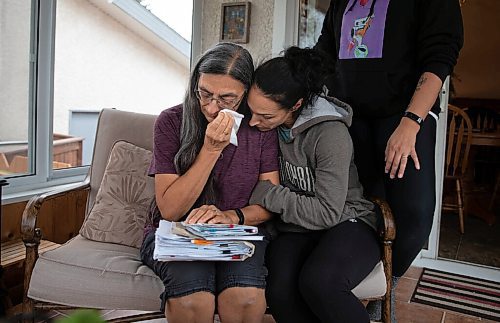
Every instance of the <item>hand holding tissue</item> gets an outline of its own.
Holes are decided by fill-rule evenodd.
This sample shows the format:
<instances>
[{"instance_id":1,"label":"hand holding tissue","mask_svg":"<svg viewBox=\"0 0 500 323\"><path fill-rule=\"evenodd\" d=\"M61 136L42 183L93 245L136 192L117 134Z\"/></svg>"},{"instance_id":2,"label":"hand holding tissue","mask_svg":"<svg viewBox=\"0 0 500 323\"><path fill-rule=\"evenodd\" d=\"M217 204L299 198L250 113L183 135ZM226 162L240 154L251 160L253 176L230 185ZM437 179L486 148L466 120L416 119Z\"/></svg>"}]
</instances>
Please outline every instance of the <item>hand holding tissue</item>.
<instances>
[{"instance_id":1,"label":"hand holding tissue","mask_svg":"<svg viewBox=\"0 0 500 323\"><path fill-rule=\"evenodd\" d=\"M235 111L228 109L224 109L219 112L227 113L230 115L232 115L234 119L234 123L231 132L230 139L230 143L236 146L238 146L237 133L239 129L242 119L245 116Z\"/></svg>"}]
</instances>

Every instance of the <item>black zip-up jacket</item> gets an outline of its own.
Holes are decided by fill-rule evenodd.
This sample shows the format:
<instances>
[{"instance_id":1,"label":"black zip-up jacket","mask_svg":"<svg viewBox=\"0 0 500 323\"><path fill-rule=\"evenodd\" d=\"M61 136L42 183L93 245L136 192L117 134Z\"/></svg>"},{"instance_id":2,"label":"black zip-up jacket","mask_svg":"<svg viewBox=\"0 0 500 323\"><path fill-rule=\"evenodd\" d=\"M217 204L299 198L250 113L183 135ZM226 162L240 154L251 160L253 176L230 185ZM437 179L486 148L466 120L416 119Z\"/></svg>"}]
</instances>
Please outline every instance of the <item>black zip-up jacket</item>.
<instances>
[{"instance_id":1,"label":"black zip-up jacket","mask_svg":"<svg viewBox=\"0 0 500 323\"><path fill-rule=\"evenodd\" d=\"M334 60L335 73L329 80L327 86L333 95L352 106L355 117L386 117L403 112L407 107L422 73L431 71L443 81L450 75L457 60L459 52L463 44L463 31L462 18L458 0L332 0L326 14L321 34L315 48L324 51ZM374 19L385 19L385 28L383 28L383 46L381 57L369 58L339 58L340 41L343 17L356 5L362 4L366 7L366 17L375 12ZM431 110L439 114L439 98ZM387 6L386 15L381 14L378 6ZM376 30L368 27L365 38ZM354 26L353 22L344 24L346 29ZM352 28L349 39L356 31ZM345 45L347 39L343 39Z\"/></svg>"}]
</instances>

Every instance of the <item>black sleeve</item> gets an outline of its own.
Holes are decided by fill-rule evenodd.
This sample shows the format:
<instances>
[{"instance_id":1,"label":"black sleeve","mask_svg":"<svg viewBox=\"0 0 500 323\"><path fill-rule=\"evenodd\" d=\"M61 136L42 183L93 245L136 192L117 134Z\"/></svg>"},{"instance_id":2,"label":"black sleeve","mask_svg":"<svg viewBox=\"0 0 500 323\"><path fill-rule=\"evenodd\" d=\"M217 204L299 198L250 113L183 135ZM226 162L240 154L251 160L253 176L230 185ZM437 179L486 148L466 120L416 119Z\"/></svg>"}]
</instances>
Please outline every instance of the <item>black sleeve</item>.
<instances>
[{"instance_id":1,"label":"black sleeve","mask_svg":"<svg viewBox=\"0 0 500 323\"><path fill-rule=\"evenodd\" d=\"M418 61L421 68L421 73L430 72L438 76L444 82L447 76L451 74L456 63L461 48L463 44L463 24L459 1L455 0L421 0L418 9L418 17L420 24L417 41L418 41Z\"/></svg>"}]
</instances>

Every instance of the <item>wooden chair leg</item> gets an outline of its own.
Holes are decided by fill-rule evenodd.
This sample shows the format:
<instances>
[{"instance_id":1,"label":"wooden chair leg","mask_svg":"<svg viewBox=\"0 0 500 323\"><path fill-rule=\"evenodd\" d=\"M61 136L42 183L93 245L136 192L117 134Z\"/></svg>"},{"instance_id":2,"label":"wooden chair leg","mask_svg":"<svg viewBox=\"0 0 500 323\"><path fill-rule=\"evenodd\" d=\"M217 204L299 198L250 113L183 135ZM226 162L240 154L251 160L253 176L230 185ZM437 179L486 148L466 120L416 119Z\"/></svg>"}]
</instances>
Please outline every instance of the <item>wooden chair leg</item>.
<instances>
[{"instance_id":1,"label":"wooden chair leg","mask_svg":"<svg viewBox=\"0 0 500 323\"><path fill-rule=\"evenodd\" d=\"M33 322L34 316L34 304L33 300L28 297L29 283L30 285L31 278L35 263L38 258L38 248L40 244L41 234L41 229L35 229L34 237L31 242L24 241L26 249L26 255L24 267L25 267L24 280L24 288L22 308L23 316L31 318L23 320L24 323L29 322Z\"/></svg>"},{"instance_id":2,"label":"wooden chair leg","mask_svg":"<svg viewBox=\"0 0 500 323\"><path fill-rule=\"evenodd\" d=\"M495 199L499 189L500 185L500 173L498 173L496 178L496 182L494 188L489 204L488 208L490 209L488 210L493 210Z\"/></svg>"},{"instance_id":3,"label":"wooden chair leg","mask_svg":"<svg viewBox=\"0 0 500 323\"><path fill-rule=\"evenodd\" d=\"M456 182L457 199L458 209L459 215L460 229L461 234L464 234L464 209L463 192L462 192L460 180L457 179Z\"/></svg>"},{"instance_id":4,"label":"wooden chair leg","mask_svg":"<svg viewBox=\"0 0 500 323\"><path fill-rule=\"evenodd\" d=\"M385 323L391 323L391 295L390 297L391 292L389 291L388 290L388 295L386 295L382 301L382 322Z\"/></svg>"},{"instance_id":5,"label":"wooden chair leg","mask_svg":"<svg viewBox=\"0 0 500 323\"><path fill-rule=\"evenodd\" d=\"M386 277L386 285L387 290L385 295L382 301L382 323L391 323L391 308L392 304L391 300L392 296L391 290L392 292L392 241L384 241L383 248L383 257L384 273Z\"/></svg>"},{"instance_id":6,"label":"wooden chair leg","mask_svg":"<svg viewBox=\"0 0 500 323\"><path fill-rule=\"evenodd\" d=\"M8 290L4 282L3 273L4 275L4 269L2 265L0 265L0 317L6 317L8 312L13 306L12 302L8 293Z\"/></svg>"}]
</instances>

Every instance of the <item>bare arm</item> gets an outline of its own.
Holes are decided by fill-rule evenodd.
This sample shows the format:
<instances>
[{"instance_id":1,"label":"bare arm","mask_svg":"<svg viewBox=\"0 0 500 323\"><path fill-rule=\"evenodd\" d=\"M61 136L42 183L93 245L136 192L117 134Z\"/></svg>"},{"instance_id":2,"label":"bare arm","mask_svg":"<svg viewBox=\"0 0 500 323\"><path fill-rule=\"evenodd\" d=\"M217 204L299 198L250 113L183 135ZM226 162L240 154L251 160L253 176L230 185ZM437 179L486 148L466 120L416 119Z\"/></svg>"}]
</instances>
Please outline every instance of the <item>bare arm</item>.
<instances>
[{"instance_id":1,"label":"bare arm","mask_svg":"<svg viewBox=\"0 0 500 323\"><path fill-rule=\"evenodd\" d=\"M186 223L217 223L236 224L240 221L235 210L230 210L222 211L213 205L205 205L193 210L186 219ZM273 214L261 206L254 204L245 207L241 209L244 214L245 218L244 224L249 225L258 225L270 219ZM260 173L259 180L268 180L275 185L279 185L279 173L275 171L261 174Z\"/></svg>"},{"instance_id":2,"label":"bare arm","mask_svg":"<svg viewBox=\"0 0 500 323\"><path fill-rule=\"evenodd\" d=\"M420 129L419 125L414 121L408 118L403 117L399 125L388 140L385 152L385 172L390 174L390 178L395 178L396 174L398 178L402 178L406 168L408 158L412 158L415 164L416 169L420 169L420 166L417 153L415 149L416 138L417 134ZM417 115L423 119L426 118L434 103L438 95L442 85L441 79L436 75L430 72L424 72L421 76L407 110Z\"/></svg>"},{"instance_id":3,"label":"bare arm","mask_svg":"<svg viewBox=\"0 0 500 323\"><path fill-rule=\"evenodd\" d=\"M186 214L196 201L202 192L211 172L217 161L222 151L229 143L231 129L234 122L233 117L220 112L216 119L207 126L204 143L198 155L193 164L186 173L180 176L175 174L159 174L155 175L155 195L157 203L163 218L172 221L176 221Z\"/></svg>"}]
</instances>

